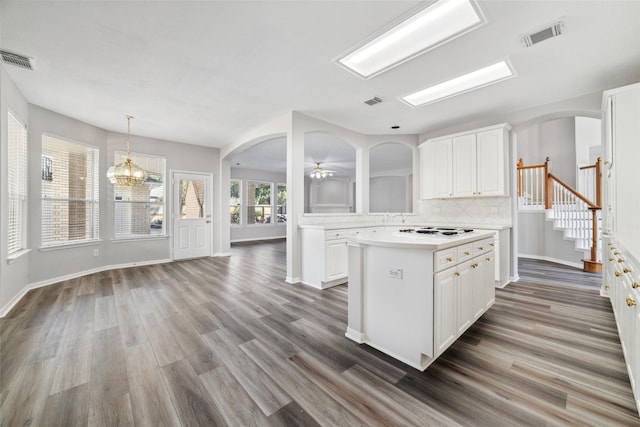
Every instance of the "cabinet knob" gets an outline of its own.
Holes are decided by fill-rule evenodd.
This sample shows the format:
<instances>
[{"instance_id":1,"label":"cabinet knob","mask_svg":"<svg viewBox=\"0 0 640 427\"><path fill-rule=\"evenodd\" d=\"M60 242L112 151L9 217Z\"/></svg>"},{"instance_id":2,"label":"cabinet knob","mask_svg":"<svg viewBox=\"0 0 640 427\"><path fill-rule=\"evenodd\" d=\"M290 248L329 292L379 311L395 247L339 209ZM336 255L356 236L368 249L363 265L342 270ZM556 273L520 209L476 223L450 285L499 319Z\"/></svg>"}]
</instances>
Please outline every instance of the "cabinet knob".
<instances>
[{"instance_id":1,"label":"cabinet knob","mask_svg":"<svg viewBox=\"0 0 640 427\"><path fill-rule=\"evenodd\" d=\"M608 245L609 246L613 246L613 243L609 242Z\"/></svg>"},{"instance_id":2,"label":"cabinet knob","mask_svg":"<svg viewBox=\"0 0 640 427\"><path fill-rule=\"evenodd\" d=\"M491 261L491 258L487 257L486 260L487 261Z\"/></svg>"},{"instance_id":3,"label":"cabinet knob","mask_svg":"<svg viewBox=\"0 0 640 427\"><path fill-rule=\"evenodd\" d=\"M482 250L480 251L484 250L484 247L479 247L479 250Z\"/></svg>"},{"instance_id":4,"label":"cabinet knob","mask_svg":"<svg viewBox=\"0 0 640 427\"><path fill-rule=\"evenodd\" d=\"M615 271L614 273L616 277L619 277L623 274L618 271Z\"/></svg>"},{"instance_id":5,"label":"cabinet knob","mask_svg":"<svg viewBox=\"0 0 640 427\"><path fill-rule=\"evenodd\" d=\"M634 299L630 297L628 297L626 298L626 302L629 308L630 307L637 305Z\"/></svg>"},{"instance_id":6,"label":"cabinet knob","mask_svg":"<svg viewBox=\"0 0 640 427\"><path fill-rule=\"evenodd\" d=\"M476 268L478 267L478 264L476 263L475 263L470 266L475 269Z\"/></svg>"},{"instance_id":7,"label":"cabinet knob","mask_svg":"<svg viewBox=\"0 0 640 427\"><path fill-rule=\"evenodd\" d=\"M491 246L489 247L494 247L494 244L492 243L488 244Z\"/></svg>"},{"instance_id":8,"label":"cabinet knob","mask_svg":"<svg viewBox=\"0 0 640 427\"><path fill-rule=\"evenodd\" d=\"M626 268L624 268L623 271L625 273L630 273L631 271L630 269Z\"/></svg>"},{"instance_id":9,"label":"cabinet knob","mask_svg":"<svg viewBox=\"0 0 640 427\"><path fill-rule=\"evenodd\" d=\"M618 251L614 251L613 253L614 255L618 255L621 253Z\"/></svg>"},{"instance_id":10,"label":"cabinet knob","mask_svg":"<svg viewBox=\"0 0 640 427\"><path fill-rule=\"evenodd\" d=\"M449 262L452 262L453 260L453 258L452 257L448 257L445 259Z\"/></svg>"},{"instance_id":11,"label":"cabinet knob","mask_svg":"<svg viewBox=\"0 0 640 427\"><path fill-rule=\"evenodd\" d=\"M620 258L619 257L617 261L620 263L624 262L624 259Z\"/></svg>"},{"instance_id":12,"label":"cabinet knob","mask_svg":"<svg viewBox=\"0 0 640 427\"><path fill-rule=\"evenodd\" d=\"M458 272L453 273L457 276L460 276L460 273Z\"/></svg>"},{"instance_id":13,"label":"cabinet knob","mask_svg":"<svg viewBox=\"0 0 640 427\"><path fill-rule=\"evenodd\" d=\"M604 289L607 290L609 289L609 285L608 284L604 286Z\"/></svg>"},{"instance_id":14,"label":"cabinet knob","mask_svg":"<svg viewBox=\"0 0 640 427\"><path fill-rule=\"evenodd\" d=\"M469 251L465 251L464 254L466 255L470 255L470 252Z\"/></svg>"},{"instance_id":15,"label":"cabinet knob","mask_svg":"<svg viewBox=\"0 0 640 427\"><path fill-rule=\"evenodd\" d=\"M614 261L614 257L609 257L609 261L612 262Z\"/></svg>"},{"instance_id":16,"label":"cabinet knob","mask_svg":"<svg viewBox=\"0 0 640 427\"><path fill-rule=\"evenodd\" d=\"M636 282L633 282L632 285L631 285L633 289L637 289L640 285Z\"/></svg>"}]
</instances>

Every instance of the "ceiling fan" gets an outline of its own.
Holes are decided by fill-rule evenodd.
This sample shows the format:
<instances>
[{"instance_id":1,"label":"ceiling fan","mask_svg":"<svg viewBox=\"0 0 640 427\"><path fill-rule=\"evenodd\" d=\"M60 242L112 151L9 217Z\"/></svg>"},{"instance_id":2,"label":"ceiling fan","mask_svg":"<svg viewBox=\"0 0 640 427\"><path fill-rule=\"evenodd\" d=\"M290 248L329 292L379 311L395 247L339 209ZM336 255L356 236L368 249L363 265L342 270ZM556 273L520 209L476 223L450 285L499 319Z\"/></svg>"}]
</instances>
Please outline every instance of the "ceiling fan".
<instances>
[{"instance_id":1,"label":"ceiling fan","mask_svg":"<svg viewBox=\"0 0 640 427\"><path fill-rule=\"evenodd\" d=\"M316 165L313 170L308 174L312 178L318 179L325 178L328 176L333 176L333 174L337 172L336 171L325 169L320 166L320 162L316 162L315 165Z\"/></svg>"}]
</instances>

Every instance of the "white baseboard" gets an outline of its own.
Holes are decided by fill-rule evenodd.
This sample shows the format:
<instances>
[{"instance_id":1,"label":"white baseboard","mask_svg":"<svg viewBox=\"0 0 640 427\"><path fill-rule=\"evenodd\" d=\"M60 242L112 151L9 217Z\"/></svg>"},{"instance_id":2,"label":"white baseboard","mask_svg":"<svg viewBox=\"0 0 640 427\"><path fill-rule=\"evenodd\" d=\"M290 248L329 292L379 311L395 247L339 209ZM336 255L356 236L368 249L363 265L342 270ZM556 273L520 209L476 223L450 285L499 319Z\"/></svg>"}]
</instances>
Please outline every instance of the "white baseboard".
<instances>
[{"instance_id":1,"label":"white baseboard","mask_svg":"<svg viewBox=\"0 0 640 427\"><path fill-rule=\"evenodd\" d=\"M365 335L362 333L350 328L348 326L346 331L345 336L355 342L361 344L365 342Z\"/></svg>"},{"instance_id":2,"label":"white baseboard","mask_svg":"<svg viewBox=\"0 0 640 427\"><path fill-rule=\"evenodd\" d=\"M301 280L299 277L298 277L286 277L285 280L286 283L292 284L296 284L302 281Z\"/></svg>"},{"instance_id":3,"label":"white baseboard","mask_svg":"<svg viewBox=\"0 0 640 427\"><path fill-rule=\"evenodd\" d=\"M576 268L581 269L583 268L583 264L564 260L551 257L535 255L519 254L518 253L518 257L532 259L548 261L568 266Z\"/></svg>"},{"instance_id":4,"label":"white baseboard","mask_svg":"<svg viewBox=\"0 0 640 427\"><path fill-rule=\"evenodd\" d=\"M30 284L27 285L3 307L0 310L0 318L4 318L13 308L29 291L64 281L69 280L87 275L115 269L126 268L137 266L153 265L172 262L171 258L170 259L157 260L138 262L120 264L105 266L73 273L66 275L48 279Z\"/></svg>"},{"instance_id":5,"label":"white baseboard","mask_svg":"<svg viewBox=\"0 0 640 427\"><path fill-rule=\"evenodd\" d=\"M231 256L230 252L217 252L210 255L213 257L227 257Z\"/></svg>"},{"instance_id":6,"label":"white baseboard","mask_svg":"<svg viewBox=\"0 0 640 427\"><path fill-rule=\"evenodd\" d=\"M281 236L265 237L257 238L237 239L231 240L230 243L240 243L245 242L262 241L277 240L286 239L286 234L285 236Z\"/></svg>"}]
</instances>

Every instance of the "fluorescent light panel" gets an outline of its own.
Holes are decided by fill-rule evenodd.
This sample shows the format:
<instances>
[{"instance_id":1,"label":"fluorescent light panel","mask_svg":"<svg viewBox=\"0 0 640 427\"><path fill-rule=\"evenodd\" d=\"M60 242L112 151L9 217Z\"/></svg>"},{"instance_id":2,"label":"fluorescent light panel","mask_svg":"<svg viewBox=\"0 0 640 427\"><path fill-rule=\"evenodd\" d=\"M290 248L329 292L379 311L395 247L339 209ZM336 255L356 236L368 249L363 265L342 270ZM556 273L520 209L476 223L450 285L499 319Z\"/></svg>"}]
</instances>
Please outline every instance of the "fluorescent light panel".
<instances>
[{"instance_id":1,"label":"fluorescent light panel","mask_svg":"<svg viewBox=\"0 0 640 427\"><path fill-rule=\"evenodd\" d=\"M438 84L400 98L413 107L417 107L432 103L492 84L508 79L515 76L515 72L509 63L505 60Z\"/></svg>"},{"instance_id":2,"label":"fluorescent light panel","mask_svg":"<svg viewBox=\"0 0 640 427\"><path fill-rule=\"evenodd\" d=\"M474 0L439 0L395 26L381 35L356 50L337 60L338 64L366 79L374 76L400 64L482 25L486 22Z\"/></svg>"}]
</instances>

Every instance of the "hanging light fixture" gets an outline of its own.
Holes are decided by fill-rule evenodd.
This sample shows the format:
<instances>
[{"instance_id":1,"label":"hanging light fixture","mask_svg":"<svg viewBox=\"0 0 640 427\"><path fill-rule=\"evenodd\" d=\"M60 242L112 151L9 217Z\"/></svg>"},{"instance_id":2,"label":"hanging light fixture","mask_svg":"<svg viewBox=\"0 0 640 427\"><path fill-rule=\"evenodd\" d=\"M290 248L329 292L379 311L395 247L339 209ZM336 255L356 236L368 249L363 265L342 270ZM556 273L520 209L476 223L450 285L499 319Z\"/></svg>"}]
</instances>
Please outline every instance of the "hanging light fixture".
<instances>
[{"instance_id":1,"label":"hanging light fixture","mask_svg":"<svg viewBox=\"0 0 640 427\"><path fill-rule=\"evenodd\" d=\"M111 166L107 172L107 177L113 185L123 187L130 187L142 185L146 182L146 173L143 169L132 162L130 154L130 122L133 116L125 115L128 121L127 138L127 155L125 161L114 166Z\"/></svg>"},{"instance_id":2,"label":"hanging light fixture","mask_svg":"<svg viewBox=\"0 0 640 427\"><path fill-rule=\"evenodd\" d=\"M315 167L312 171L309 176L312 178L319 179L324 178L328 176L333 176L333 171L324 170L324 169L320 167L320 162L316 162L316 166Z\"/></svg>"}]
</instances>

